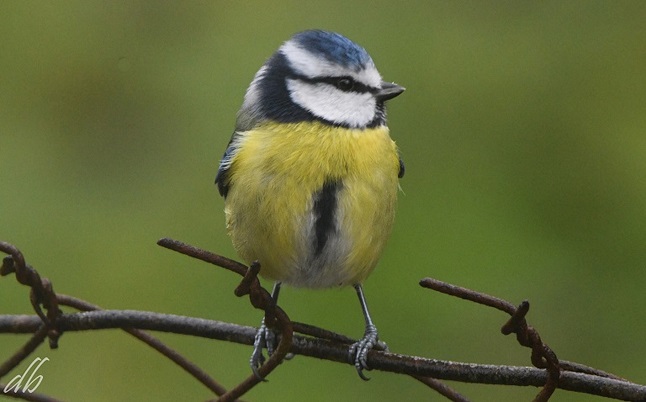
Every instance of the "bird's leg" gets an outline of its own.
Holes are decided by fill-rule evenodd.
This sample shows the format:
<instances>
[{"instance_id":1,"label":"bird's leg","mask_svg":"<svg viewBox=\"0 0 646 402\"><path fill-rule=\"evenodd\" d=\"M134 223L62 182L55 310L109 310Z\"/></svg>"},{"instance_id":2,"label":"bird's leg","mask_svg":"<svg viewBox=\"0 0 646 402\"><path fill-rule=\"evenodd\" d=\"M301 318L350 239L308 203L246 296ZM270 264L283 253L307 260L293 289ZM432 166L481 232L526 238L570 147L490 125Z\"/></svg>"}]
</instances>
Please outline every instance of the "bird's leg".
<instances>
[{"instance_id":1,"label":"bird's leg","mask_svg":"<svg viewBox=\"0 0 646 402\"><path fill-rule=\"evenodd\" d=\"M370 370L367 364L367 357L368 353L374 346L379 345L385 350L387 350L386 344L378 341L378 336L377 329L371 319L361 285L357 283L354 287L357 293L363 313L365 321L365 332L363 338L350 346L349 353L350 360L354 365L360 377L364 380L369 380L369 378L363 374L363 370Z\"/></svg>"},{"instance_id":2,"label":"bird's leg","mask_svg":"<svg viewBox=\"0 0 646 402\"><path fill-rule=\"evenodd\" d=\"M276 335L271 329L266 326L264 316L260 327L255 335L254 348L250 360L250 365L253 372L258 378L262 379L257 369L259 369L265 361L262 351L265 346L270 357L272 355L276 347ZM277 302L280 290L281 282L276 281L274 284L271 296L274 306Z\"/></svg>"}]
</instances>

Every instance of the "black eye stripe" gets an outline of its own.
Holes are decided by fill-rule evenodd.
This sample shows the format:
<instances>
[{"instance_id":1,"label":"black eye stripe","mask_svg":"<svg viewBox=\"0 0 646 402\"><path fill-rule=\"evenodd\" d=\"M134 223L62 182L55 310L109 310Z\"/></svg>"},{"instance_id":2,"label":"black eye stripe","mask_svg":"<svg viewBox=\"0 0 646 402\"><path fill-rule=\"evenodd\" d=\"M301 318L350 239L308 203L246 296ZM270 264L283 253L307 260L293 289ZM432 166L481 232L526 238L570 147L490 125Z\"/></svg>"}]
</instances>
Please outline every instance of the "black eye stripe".
<instances>
[{"instance_id":1,"label":"black eye stripe","mask_svg":"<svg viewBox=\"0 0 646 402\"><path fill-rule=\"evenodd\" d=\"M299 79L298 80L314 84L319 83L323 83L331 85L342 90L346 92L367 93L376 93L379 89L372 87L368 86L360 82L349 76L321 77L311 78L300 75L293 75L289 78ZM344 79L348 80L352 83L351 88L347 89L340 88L339 81Z\"/></svg>"}]
</instances>

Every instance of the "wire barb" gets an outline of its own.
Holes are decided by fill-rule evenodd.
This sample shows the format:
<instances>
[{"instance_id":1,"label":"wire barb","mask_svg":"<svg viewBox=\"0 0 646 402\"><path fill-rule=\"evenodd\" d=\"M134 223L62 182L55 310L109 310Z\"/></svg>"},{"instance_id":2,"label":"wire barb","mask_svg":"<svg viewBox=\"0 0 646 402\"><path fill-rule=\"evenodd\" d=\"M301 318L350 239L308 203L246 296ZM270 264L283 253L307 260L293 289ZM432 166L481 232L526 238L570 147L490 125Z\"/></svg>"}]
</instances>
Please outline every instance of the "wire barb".
<instances>
[{"instance_id":1,"label":"wire barb","mask_svg":"<svg viewBox=\"0 0 646 402\"><path fill-rule=\"evenodd\" d=\"M508 313L511 316L501 329L502 334L507 335L515 332L518 344L532 349L531 362L535 367L546 369L548 374L546 382L539 394L535 397L534 402L547 402L557 388L561 372L560 364L556 355L550 347L543 343L537 330L527 324L526 317L530 306L529 301L525 300L517 307L506 301L483 293L460 287L454 286L432 278L425 278L420 281L420 285L433 290L495 308Z\"/></svg>"},{"instance_id":2,"label":"wire barb","mask_svg":"<svg viewBox=\"0 0 646 402\"><path fill-rule=\"evenodd\" d=\"M8 243L0 241L0 251L11 254L3 258L3 263L0 269L0 275L4 276L15 273L19 283L31 287L30 294L30 301L42 323L40 327L26 344L0 366L0 378L15 368L25 359L42 343L45 338L49 337L51 348L56 348L58 339L63 334L58 325L63 315L59 305L69 306L81 311L93 311L102 310L98 306L74 297L54 293L51 281L46 278L41 278L37 271L25 262L23 254L14 246ZM218 395L224 394L226 390L205 372L156 338L141 330L130 328L121 328L150 346L177 364L211 390ZM58 400L50 397L38 394L21 394L21 397L28 400L34 400L54 402ZM41 303L45 308L48 314L44 314L41 308Z\"/></svg>"},{"instance_id":3,"label":"wire barb","mask_svg":"<svg viewBox=\"0 0 646 402\"><path fill-rule=\"evenodd\" d=\"M452 401L467 401L468 399L440 382L444 380L472 383L543 387L534 401L547 401L556 388L621 400L646 401L646 386L633 383L603 371L576 363L560 361L554 352L542 342L536 330L526 323L529 302L523 302L517 307L501 299L468 289L427 278L419 284L437 291L496 308L512 316L500 330L505 334L515 333L519 343L532 349L532 363L539 368L452 362L384 352L370 353L370 368L377 370L410 375ZM49 281L42 279L34 269L28 266L19 250L8 243L0 242L0 251L10 254L2 262L0 274L4 276L15 273L19 283L29 286L32 290L31 298L37 315L0 315L0 333L33 333L29 341L0 366L0 378L35 350L52 331L80 331L113 328L120 328L134 335L139 332L146 335L141 329L189 335L251 345L256 332L253 328L198 318L131 310L100 310L90 303L64 295L56 295ZM300 323L292 323L286 313L270 300L269 293L260 286L257 276L261 266L251 268L228 258L170 239L160 239L159 245L229 270L245 277L235 293L241 296L248 294L253 305L263 310L273 323L278 333L279 343L275 353L257 370L264 378L286 357L288 352L346 364L348 347L354 340L327 330ZM181 366L225 401L235 400L261 381L253 374L228 392L192 363L150 340L149 335L139 338ZM58 305L71 307L84 312L61 314ZM53 401L55 399L44 396L34 400ZM293 335L295 329L310 336Z\"/></svg>"},{"instance_id":4,"label":"wire barb","mask_svg":"<svg viewBox=\"0 0 646 402\"><path fill-rule=\"evenodd\" d=\"M2 266L0 266L0 275L5 276L15 274L17 281L23 285L30 287L30 301L33 308L36 313L41 319L47 328L47 335L51 349L56 349L58 346L58 340L62 334L58 329L56 325L57 318L63 313L58 306L58 301L51 282L46 278L41 278L37 271L26 263L22 252L16 247L4 241L0 241L0 251L8 255L3 258ZM42 308L48 312L44 313Z\"/></svg>"},{"instance_id":5,"label":"wire barb","mask_svg":"<svg viewBox=\"0 0 646 402\"><path fill-rule=\"evenodd\" d=\"M275 350L266 361L262 362L264 359L259 359L260 367L256 367L254 362L253 364L252 375L225 394L220 397L218 401L231 401L236 399L241 396L257 384L265 380L269 373L271 373L288 355L292 344L293 334L293 326L291 321L285 312L278 306L270 293L260 285L260 282L257 276L261 268L260 262L254 261L245 273L241 282L235 290L235 295L239 297L248 295L252 305L256 308L265 311L265 316L263 323L269 331L276 330L280 333L278 345Z\"/></svg>"}]
</instances>

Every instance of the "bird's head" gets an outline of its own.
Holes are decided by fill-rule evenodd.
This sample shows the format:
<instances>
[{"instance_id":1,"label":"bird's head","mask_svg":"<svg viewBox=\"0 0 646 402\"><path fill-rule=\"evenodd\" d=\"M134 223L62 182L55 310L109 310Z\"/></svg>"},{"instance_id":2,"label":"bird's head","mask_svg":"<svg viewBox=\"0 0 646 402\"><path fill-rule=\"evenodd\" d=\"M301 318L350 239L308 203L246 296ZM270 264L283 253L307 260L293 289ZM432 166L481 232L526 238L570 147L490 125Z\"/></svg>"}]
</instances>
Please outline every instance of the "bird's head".
<instances>
[{"instance_id":1,"label":"bird's head","mask_svg":"<svg viewBox=\"0 0 646 402\"><path fill-rule=\"evenodd\" d=\"M384 102L402 93L405 89L398 85L383 81L371 58L365 49L340 34L318 30L310 30L296 34L279 48L267 61L256 74L246 93L244 102L238 116L238 130L249 129L259 122L267 120L289 123L307 121L320 121L326 124L351 128L364 128L385 125L385 111Z\"/></svg>"}]
</instances>

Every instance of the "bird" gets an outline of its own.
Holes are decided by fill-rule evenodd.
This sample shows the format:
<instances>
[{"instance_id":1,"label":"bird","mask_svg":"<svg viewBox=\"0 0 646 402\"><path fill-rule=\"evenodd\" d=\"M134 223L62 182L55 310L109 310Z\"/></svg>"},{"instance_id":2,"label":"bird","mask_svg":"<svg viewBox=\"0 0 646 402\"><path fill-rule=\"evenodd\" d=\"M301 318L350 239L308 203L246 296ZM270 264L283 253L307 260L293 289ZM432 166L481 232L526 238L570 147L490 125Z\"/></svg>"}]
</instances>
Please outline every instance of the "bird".
<instances>
[{"instance_id":1,"label":"bird","mask_svg":"<svg viewBox=\"0 0 646 402\"><path fill-rule=\"evenodd\" d=\"M406 88L383 80L368 52L362 47L341 34L324 30L313 29L296 33L276 50L258 70L248 88L237 116L234 132L220 161L215 181L219 194L223 197L227 232L237 253L246 263L259 262L261 277L275 281L271 295L275 303L282 285L316 289L352 286L357 293L365 321L364 337L349 347L348 359L363 380L368 380L363 370L370 370L367 360L368 352L381 342L367 306L362 284L376 266L392 230L398 193L405 168L397 146L390 136L386 121L385 103L401 94ZM259 379L258 369L264 363L263 348L271 355L275 349L276 337L263 320L256 335L250 366Z\"/></svg>"}]
</instances>

